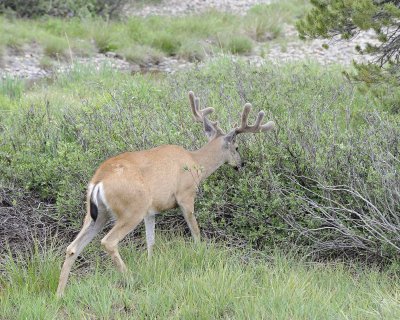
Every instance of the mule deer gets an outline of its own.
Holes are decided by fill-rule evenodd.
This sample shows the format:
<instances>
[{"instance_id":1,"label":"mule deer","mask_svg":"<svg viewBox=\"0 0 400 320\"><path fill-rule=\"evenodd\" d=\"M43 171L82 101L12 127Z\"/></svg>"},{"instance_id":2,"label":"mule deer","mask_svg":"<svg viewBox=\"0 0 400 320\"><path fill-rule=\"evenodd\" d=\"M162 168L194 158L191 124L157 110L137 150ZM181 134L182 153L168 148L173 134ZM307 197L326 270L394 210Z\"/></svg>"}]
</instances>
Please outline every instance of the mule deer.
<instances>
[{"instance_id":1,"label":"mule deer","mask_svg":"<svg viewBox=\"0 0 400 320\"><path fill-rule=\"evenodd\" d=\"M117 219L113 227L101 241L101 243L120 271L126 271L126 267L118 251L118 243L144 219L148 254L150 258L155 240L155 214L179 206L189 227L195 242L199 241L200 233L194 213L194 204L198 183L205 179L226 162L239 169L242 164L235 138L238 134L250 132L255 133L267 131L274 128L274 122L270 121L265 124L261 124L264 117L264 112L260 111L254 125L248 125L247 121L251 107L250 103L245 104L242 114L240 127L236 127L226 134L222 131L217 122L210 121L207 116L215 110L211 107L200 110L199 105L199 99L190 91L189 98L194 120L203 124L204 131L209 141L205 146L195 151L188 151L176 145L164 145L146 151L128 152L113 157L102 163L95 173L89 184L87 195L87 213L81 230L74 241L67 248L65 261L62 268L56 296L62 296L65 288L72 265L83 249L104 226L111 216Z\"/></svg>"}]
</instances>

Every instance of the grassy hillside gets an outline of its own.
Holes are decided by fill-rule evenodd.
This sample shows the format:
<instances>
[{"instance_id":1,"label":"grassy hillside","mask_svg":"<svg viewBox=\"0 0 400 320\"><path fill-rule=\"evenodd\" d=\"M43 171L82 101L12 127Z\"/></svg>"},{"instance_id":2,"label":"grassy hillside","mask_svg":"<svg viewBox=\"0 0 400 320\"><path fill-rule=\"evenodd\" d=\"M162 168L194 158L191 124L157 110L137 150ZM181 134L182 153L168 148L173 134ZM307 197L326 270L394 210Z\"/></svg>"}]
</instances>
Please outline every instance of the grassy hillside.
<instances>
[{"instance_id":1,"label":"grassy hillside","mask_svg":"<svg viewBox=\"0 0 400 320\"><path fill-rule=\"evenodd\" d=\"M63 300L56 300L54 293L56 289L61 258L52 248L41 254L37 251L30 256L21 256L2 265L6 271L0 278L0 318L7 319L225 319L400 319L400 292L399 279L395 276L373 270L363 270L356 266L346 266L340 263L332 264L307 264L294 255L282 255L277 251L270 257L260 253L236 250L205 242L195 245L175 235L173 237L162 235L158 238L153 259L149 262L144 248L132 248L131 244L125 246L121 252L131 272L125 279L115 271L108 258L103 255L90 263L91 269L80 269L72 277Z\"/></svg>"}]
</instances>

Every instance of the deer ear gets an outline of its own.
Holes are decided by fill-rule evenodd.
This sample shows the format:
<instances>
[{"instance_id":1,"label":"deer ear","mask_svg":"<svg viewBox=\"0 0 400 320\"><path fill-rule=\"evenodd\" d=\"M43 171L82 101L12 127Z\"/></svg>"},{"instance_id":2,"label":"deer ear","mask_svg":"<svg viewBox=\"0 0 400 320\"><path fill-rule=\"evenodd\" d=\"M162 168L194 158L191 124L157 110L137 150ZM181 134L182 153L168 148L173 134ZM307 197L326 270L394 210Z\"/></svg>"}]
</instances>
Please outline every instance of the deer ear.
<instances>
[{"instance_id":1,"label":"deer ear","mask_svg":"<svg viewBox=\"0 0 400 320\"><path fill-rule=\"evenodd\" d=\"M227 144L230 143L234 142L236 138L236 134L235 130L230 131L228 134L225 135L224 140Z\"/></svg>"},{"instance_id":2,"label":"deer ear","mask_svg":"<svg viewBox=\"0 0 400 320\"><path fill-rule=\"evenodd\" d=\"M204 126L204 131L208 139L208 140L212 140L215 136L217 132L211 122L205 117L203 122Z\"/></svg>"}]
</instances>

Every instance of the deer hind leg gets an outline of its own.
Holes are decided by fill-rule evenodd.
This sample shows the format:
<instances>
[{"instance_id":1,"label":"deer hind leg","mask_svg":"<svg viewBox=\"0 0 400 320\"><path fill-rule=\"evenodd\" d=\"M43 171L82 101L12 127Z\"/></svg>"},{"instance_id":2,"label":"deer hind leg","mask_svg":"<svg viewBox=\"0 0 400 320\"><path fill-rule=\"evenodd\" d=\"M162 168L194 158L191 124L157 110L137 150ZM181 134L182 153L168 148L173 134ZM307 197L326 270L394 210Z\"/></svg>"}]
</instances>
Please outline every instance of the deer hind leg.
<instances>
[{"instance_id":1,"label":"deer hind leg","mask_svg":"<svg viewBox=\"0 0 400 320\"><path fill-rule=\"evenodd\" d=\"M87 244L102 230L108 219L108 214L100 214L95 222L88 213L85 218L83 226L81 230L75 239L67 248L66 252L66 256L61 272L58 286L57 291L57 296L60 297L63 295L65 287L67 283L69 275L71 269L73 264L78 256L82 251Z\"/></svg>"},{"instance_id":2,"label":"deer hind leg","mask_svg":"<svg viewBox=\"0 0 400 320\"><path fill-rule=\"evenodd\" d=\"M121 257L118 250L118 243L129 233L135 229L138 224L142 221L147 211L139 212L136 211L133 215L129 216L129 215L125 218L120 218L109 232L101 241L101 243L104 247L106 251L111 257L113 261L116 265L118 270L126 273L127 269Z\"/></svg>"}]
</instances>

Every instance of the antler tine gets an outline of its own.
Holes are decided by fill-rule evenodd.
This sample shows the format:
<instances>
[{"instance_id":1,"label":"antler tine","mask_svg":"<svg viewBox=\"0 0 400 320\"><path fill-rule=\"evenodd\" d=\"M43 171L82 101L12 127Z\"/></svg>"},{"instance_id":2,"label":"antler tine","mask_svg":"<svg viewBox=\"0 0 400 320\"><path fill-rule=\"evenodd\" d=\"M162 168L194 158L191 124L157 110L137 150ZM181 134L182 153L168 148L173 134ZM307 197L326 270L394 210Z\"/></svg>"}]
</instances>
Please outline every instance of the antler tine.
<instances>
[{"instance_id":1,"label":"antler tine","mask_svg":"<svg viewBox=\"0 0 400 320\"><path fill-rule=\"evenodd\" d=\"M201 110L200 109L200 99L194 95L194 94L191 90L189 93L189 98L192 110L194 120L200 122L204 123L206 122L214 127L215 131L218 135L223 135L224 133L220 127L219 126L218 121L212 121L207 118L207 116L213 112L215 108L209 107L207 107Z\"/></svg>"},{"instance_id":2,"label":"antler tine","mask_svg":"<svg viewBox=\"0 0 400 320\"><path fill-rule=\"evenodd\" d=\"M275 127L275 122L273 121L268 121L267 123L261 126L261 131L264 132L271 130L273 130Z\"/></svg>"},{"instance_id":3,"label":"antler tine","mask_svg":"<svg viewBox=\"0 0 400 320\"><path fill-rule=\"evenodd\" d=\"M275 124L272 120L263 125L261 125L265 115L264 111L260 111L257 116L255 123L252 125L248 125L248 117L252 107L250 103L246 103L243 109L242 115L241 118L241 126L238 128L234 129L236 134L241 133L249 132L254 133L262 132L270 130L274 128Z\"/></svg>"},{"instance_id":4,"label":"antler tine","mask_svg":"<svg viewBox=\"0 0 400 320\"><path fill-rule=\"evenodd\" d=\"M248 117L252 107L250 103L246 103L243 109L243 110L241 118L241 127L238 129L245 129L247 127Z\"/></svg>"},{"instance_id":5,"label":"antler tine","mask_svg":"<svg viewBox=\"0 0 400 320\"><path fill-rule=\"evenodd\" d=\"M254 125L256 127L260 127L260 125L265 115L264 111L260 111L256 119L256 121Z\"/></svg>"},{"instance_id":6,"label":"antler tine","mask_svg":"<svg viewBox=\"0 0 400 320\"><path fill-rule=\"evenodd\" d=\"M197 96L196 98L194 94L191 90L189 93L189 98L192 110L194 120L198 121L199 122L203 122L205 117L212 113L215 110L211 107L208 107L204 109L200 110L199 103L199 99Z\"/></svg>"}]
</instances>

